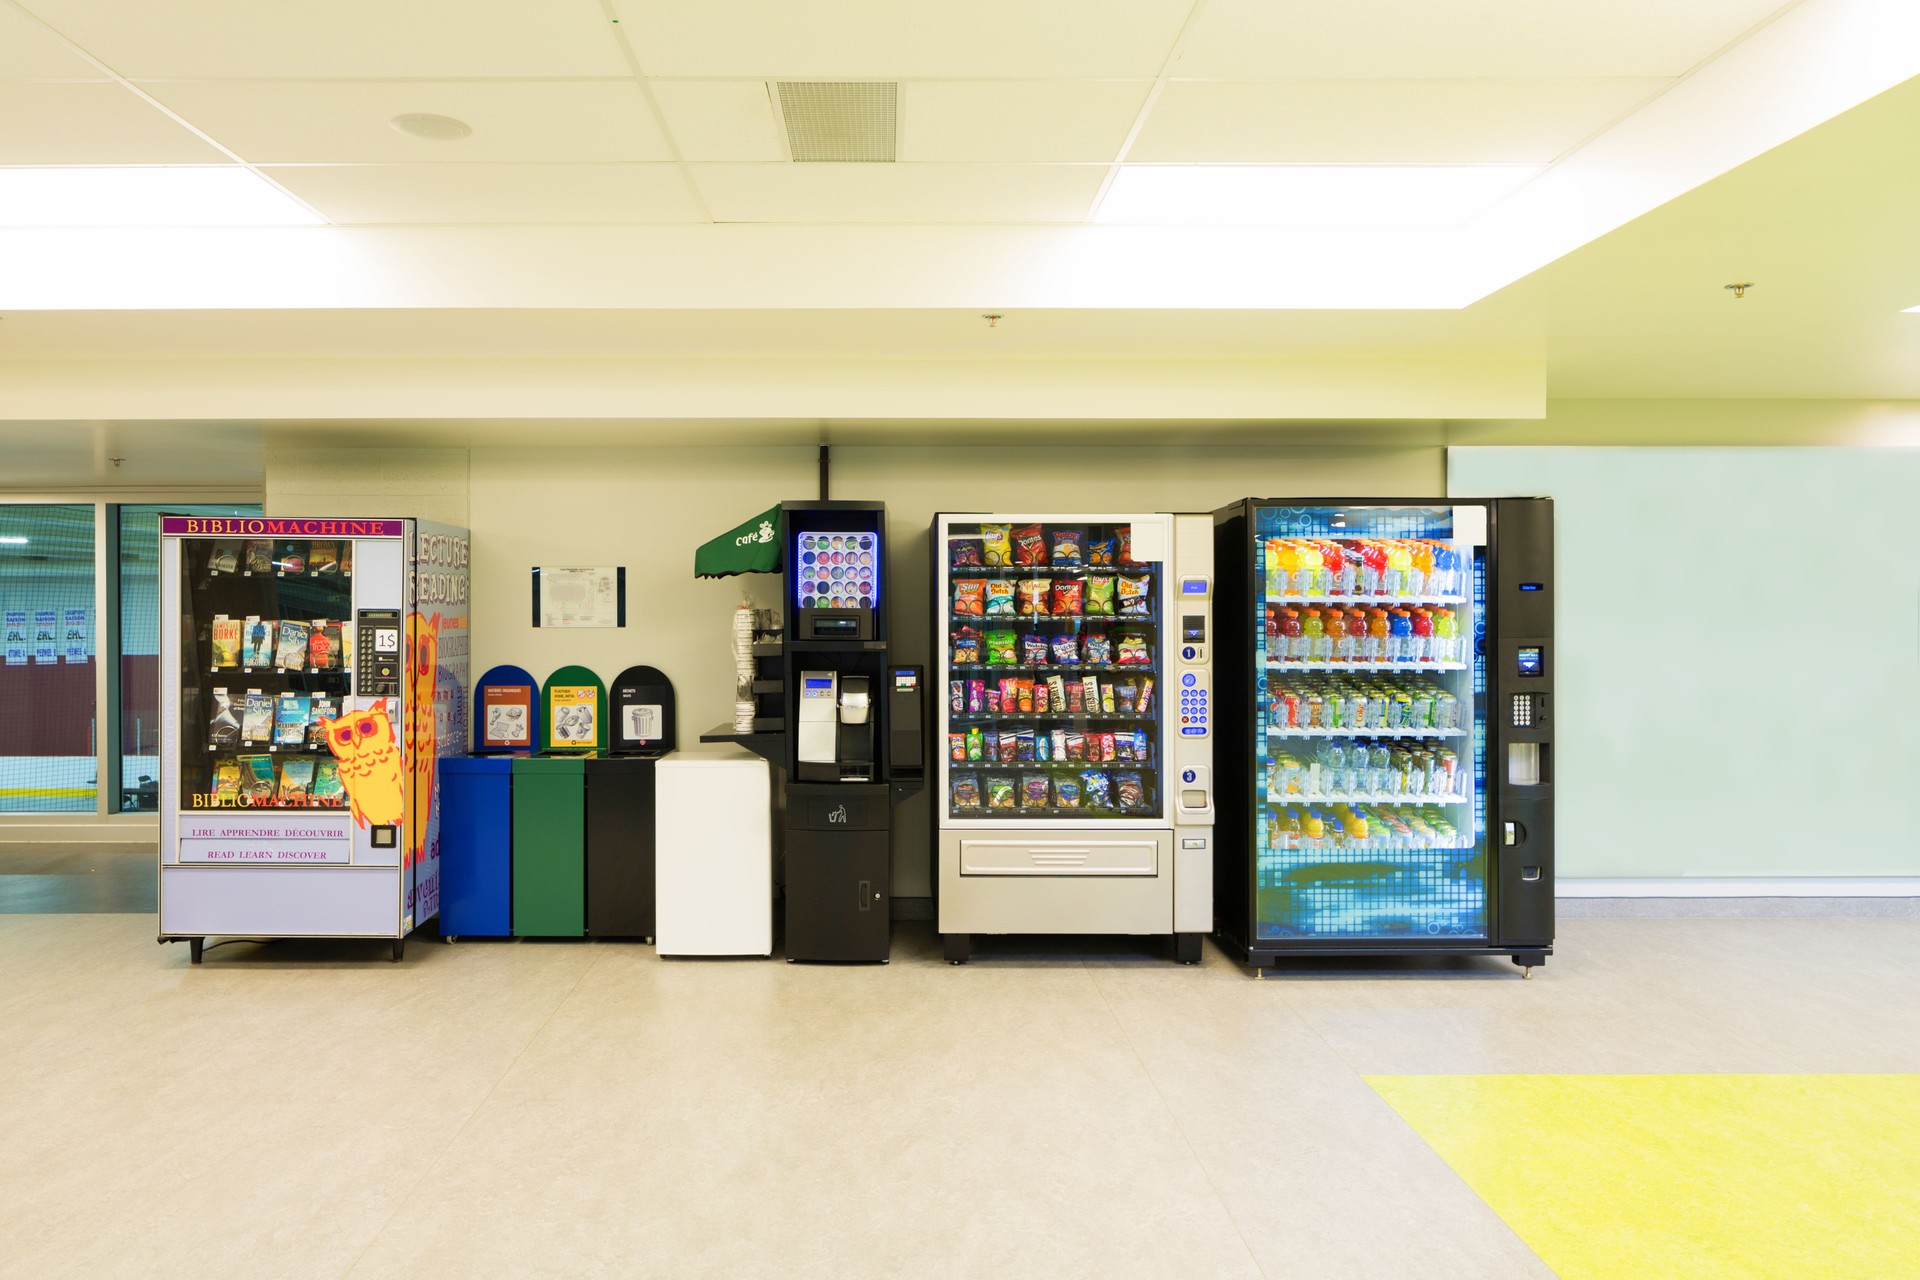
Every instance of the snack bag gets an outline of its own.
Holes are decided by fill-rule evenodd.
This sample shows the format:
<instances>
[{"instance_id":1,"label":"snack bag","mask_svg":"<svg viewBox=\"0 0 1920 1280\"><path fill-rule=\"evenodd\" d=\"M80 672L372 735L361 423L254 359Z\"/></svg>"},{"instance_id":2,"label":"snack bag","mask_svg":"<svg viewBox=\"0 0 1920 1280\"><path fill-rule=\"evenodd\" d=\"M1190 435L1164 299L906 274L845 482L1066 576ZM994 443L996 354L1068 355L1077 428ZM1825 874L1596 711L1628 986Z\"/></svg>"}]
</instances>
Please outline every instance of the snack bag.
<instances>
[{"instance_id":1,"label":"snack bag","mask_svg":"<svg viewBox=\"0 0 1920 1280\"><path fill-rule=\"evenodd\" d=\"M1136 713L1143 715L1150 714L1154 687L1154 680L1151 676L1143 678L1138 696L1136 700Z\"/></svg>"},{"instance_id":2,"label":"snack bag","mask_svg":"<svg viewBox=\"0 0 1920 1280\"><path fill-rule=\"evenodd\" d=\"M1083 704L1085 712L1089 714L1099 714L1101 710L1100 682L1097 677L1089 676L1083 678Z\"/></svg>"},{"instance_id":3,"label":"snack bag","mask_svg":"<svg viewBox=\"0 0 1920 1280\"><path fill-rule=\"evenodd\" d=\"M1115 579L1110 575L1090 575L1086 582L1085 612L1090 615L1111 615L1115 613Z\"/></svg>"},{"instance_id":4,"label":"snack bag","mask_svg":"<svg viewBox=\"0 0 1920 1280\"><path fill-rule=\"evenodd\" d=\"M1127 810L1136 810L1145 807L1144 786L1141 775L1133 772L1123 772L1115 775L1114 782L1118 807Z\"/></svg>"},{"instance_id":5,"label":"snack bag","mask_svg":"<svg viewBox=\"0 0 1920 1280\"><path fill-rule=\"evenodd\" d=\"M1054 728L1051 732L1051 754L1053 760L1064 760L1066 751L1066 739L1067 731L1063 728Z\"/></svg>"},{"instance_id":6,"label":"snack bag","mask_svg":"<svg viewBox=\"0 0 1920 1280\"><path fill-rule=\"evenodd\" d=\"M985 709L985 681L981 677L967 680L966 708L969 714L981 714Z\"/></svg>"},{"instance_id":7,"label":"snack bag","mask_svg":"<svg viewBox=\"0 0 1920 1280\"><path fill-rule=\"evenodd\" d=\"M981 529L984 561L987 566L1009 566L1013 563L1010 526L1003 524L982 524Z\"/></svg>"},{"instance_id":8,"label":"snack bag","mask_svg":"<svg viewBox=\"0 0 1920 1280\"><path fill-rule=\"evenodd\" d=\"M1099 741L1099 759L1104 762L1110 762L1115 760L1117 751L1116 736L1109 732L1104 732L1098 735Z\"/></svg>"},{"instance_id":9,"label":"snack bag","mask_svg":"<svg viewBox=\"0 0 1920 1280\"><path fill-rule=\"evenodd\" d=\"M1035 709L1035 680L1030 677L1021 677L1018 682L1017 696L1018 700L1018 710L1022 713L1032 714Z\"/></svg>"},{"instance_id":10,"label":"snack bag","mask_svg":"<svg viewBox=\"0 0 1920 1280\"><path fill-rule=\"evenodd\" d=\"M987 583L981 579L960 579L953 582L954 592L953 609L956 614L979 615L985 613L984 605Z\"/></svg>"},{"instance_id":11,"label":"snack bag","mask_svg":"<svg viewBox=\"0 0 1920 1280\"><path fill-rule=\"evenodd\" d=\"M1042 762L1050 761L1052 757L1051 751L1052 737L1051 733L1041 732L1035 736L1035 760Z\"/></svg>"},{"instance_id":12,"label":"snack bag","mask_svg":"<svg viewBox=\"0 0 1920 1280\"><path fill-rule=\"evenodd\" d=\"M1035 713L1045 713L1049 710L1050 698L1050 691L1048 681L1044 679L1036 679L1033 686L1033 709Z\"/></svg>"},{"instance_id":13,"label":"snack bag","mask_svg":"<svg viewBox=\"0 0 1920 1280\"><path fill-rule=\"evenodd\" d=\"M1081 714L1084 710L1084 688L1078 680L1067 685L1067 697L1066 710L1071 714Z\"/></svg>"},{"instance_id":14,"label":"snack bag","mask_svg":"<svg viewBox=\"0 0 1920 1280\"><path fill-rule=\"evenodd\" d=\"M1009 809L1015 806L1015 784L1012 776L1002 776L988 775L986 788L988 807L994 809Z\"/></svg>"},{"instance_id":15,"label":"snack bag","mask_svg":"<svg viewBox=\"0 0 1920 1280\"><path fill-rule=\"evenodd\" d=\"M1048 597L1051 584L1046 578L1022 579L1017 584L1017 612L1021 615L1031 615L1044 616L1048 614Z\"/></svg>"},{"instance_id":16,"label":"snack bag","mask_svg":"<svg viewBox=\"0 0 1920 1280\"><path fill-rule=\"evenodd\" d=\"M1052 583L1052 614L1059 616L1069 616L1080 615L1083 611L1083 599L1084 583L1078 579L1061 579Z\"/></svg>"},{"instance_id":17,"label":"snack bag","mask_svg":"<svg viewBox=\"0 0 1920 1280\"><path fill-rule=\"evenodd\" d=\"M1080 775L1083 791L1084 802L1087 807L1111 808L1111 796L1108 776L1105 772L1097 770L1087 770Z\"/></svg>"},{"instance_id":18,"label":"snack bag","mask_svg":"<svg viewBox=\"0 0 1920 1280\"><path fill-rule=\"evenodd\" d=\"M996 685L999 699L999 711L1010 712L1017 710L1019 693L1019 682L1017 677L1008 676L1000 679Z\"/></svg>"},{"instance_id":19,"label":"snack bag","mask_svg":"<svg viewBox=\"0 0 1920 1280\"><path fill-rule=\"evenodd\" d=\"M977 775L970 773L957 773L952 776L950 786L951 801L953 809L977 809L981 807L981 794Z\"/></svg>"},{"instance_id":20,"label":"snack bag","mask_svg":"<svg viewBox=\"0 0 1920 1280\"><path fill-rule=\"evenodd\" d=\"M978 664L981 660L981 640L979 631L970 626L962 626L952 633L952 664L958 666Z\"/></svg>"},{"instance_id":21,"label":"snack bag","mask_svg":"<svg viewBox=\"0 0 1920 1280\"><path fill-rule=\"evenodd\" d=\"M964 762L968 757L966 740L967 736L965 732L956 731L949 734L950 759L957 762Z\"/></svg>"},{"instance_id":22,"label":"snack bag","mask_svg":"<svg viewBox=\"0 0 1920 1280\"><path fill-rule=\"evenodd\" d=\"M1055 783L1056 801L1059 808L1078 808L1081 800L1080 786L1077 781L1069 778L1062 778Z\"/></svg>"},{"instance_id":23,"label":"snack bag","mask_svg":"<svg viewBox=\"0 0 1920 1280\"><path fill-rule=\"evenodd\" d=\"M1116 712L1123 715L1134 713L1137 687L1133 680L1119 682L1114 691Z\"/></svg>"},{"instance_id":24,"label":"snack bag","mask_svg":"<svg viewBox=\"0 0 1920 1280\"><path fill-rule=\"evenodd\" d=\"M1084 734L1072 731L1068 731L1066 735L1066 749L1063 758L1070 761L1082 761L1086 759L1086 742Z\"/></svg>"},{"instance_id":25,"label":"snack bag","mask_svg":"<svg viewBox=\"0 0 1920 1280\"><path fill-rule=\"evenodd\" d=\"M1151 575L1141 574L1136 577L1128 576L1120 578L1118 585L1119 608L1118 613L1123 616L1146 616L1152 613L1150 591Z\"/></svg>"},{"instance_id":26,"label":"snack bag","mask_svg":"<svg viewBox=\"0 0 1920 1280\"><path fill-rule=\"evenodd\" d=\"M1079 637L1071 632L1053 636L1051 643L1053 662L1058 665L1076 665L1081 661Z\"/></svg>"},{"instance_id":27,"label":"snack bag","mask_svg":"<svg viewBox=\"0 0 1920 1280\"><path fill-rule=\"evenodd\" d=\"M1133 760L1140 762L1145 762L1149 760L1151 752L1150 743L1150 737L1147 731L1143 729L1136 729L1133 733Z\"/></svg>"},{"instance_id":28,"label":"snack bag","mask_svg":"<svg viewBox=\"0 0 1920 1280\"><path fill-rule=\"evenodd\" d=\"M1077 530L1057 529L1052 532L1051 561L1054 565L1080 565L1082 558L1081 543L1083 535Z\"/></svg>"},{"instance_id":29,"label":"snack bag","mask_svg":"<svg viewBox=\"0 0 1920 1280\"><path fill-rule=\"evenodd\" d=\"M1115 540L1110 536L1103 539L1093 540L1087 544L1087 564L1094 566L1110 566L1114 564Z\"/></svg>"},{"instance_id":30,"label":"snack bag","mask_svg":"<svg viewBox=\"0 0 1920 1280\"><path fill-rule=\"evenodd\" d=\"M962 714L966 712L965 681L955 679L950 681L949 704L949 713L955 715Z\"/></svg>"},{"instance_id":31,"label":"snack bag","mask_svg":"<svg viewBox=\"0 0 1920 1280\"><path fill-rule=\"evenodd\" d=\"M1013 542L1014 564L1021 566L1044 565L1047 561L1047 547L1041 526L1037 524L1028 524L1013 532Z\"/></svg>"},{"instance_id":32,"label":"snack bag","mask_svg":"<svg viewBox=\"0 0 1920 1280\"><path fill-rule=\"evenodd\" d=\"M966 734L966 759L970 761L977 761L985 759L985 752L984 731L977 726L967 729Z\"/></svg>"},{"instance_id":33,"label":"snack bag","mask_svg":"<svg viewBox=\"0 0 1920 1280\"><path fill-rule=\"evenodd\" d=\"M1015 612L1014 584L1008 581L990 581L985 584L984 597L985 604L984 613L989 616L1013 616Z\"/></svg>"},{"instance_id":34,"label":"snack bag","mask_svg":"<svg viewBox=\"0 0 1920 1280\"><path fill-rule=\"evenodd\" d=\"M1122 732L1114 736L1114 760L1124 762L1131 762L1133 757L1134 736L1132 732Z\"/></svg>"},{"instance_id":35,"label":"snack bag","mask_svg":"<svg viewBox=\"0 0 1920 1280\"><path fill-rule=\"evenodd\" d=\"M1120 634L1117 662L1122 665L1147 663L1151 661L1150 649L1144 637L1134 633L1124 632Z\"/></svg>"},{"instance_id":36,"label":"snack bag","mask_svg":"<svg viewBox=\"0 0 1920 1280\"><path fill-rule=\"evenodd\" d=\"M1018 753L1018 745L1017 732L1004 732L997 735L995 758L1002 763L1011 763L1016 761Z\"/></svg>"},{"instance_id":37,"label":"snack bag","mask_svg":"<svg viewBox=\"0 0 1920 1280\"><path fill-rule=\"evenodd\" d=\"M1085 662L1090 665L1111 665L1113 661L1113 646L1111 637L1105 633L1089 632L1085 638Z\"/></svg>"},{"instance_id":38,"label":"snack bag","mask_svg":"<svg viewBox=\"0 0 1920 1280\"><path fill-rule=\"evenodd\" d=\"M954 568L984 567L982 540L977 536L955 536L949 538L949 563Z\"/></svg>"},{"instance_id":39,"label":"snack bag","mask_svg":"<svg viewBox=\"0 0 1920 1280\"><path fill-rule=\"evenodd\" d=\"M988 688L985 693L985 711L990 714L999 714L1002 710L1002 696L998 688Z\"/></svg>"},{"instance_id":40,"label":"snack bag","mask_svg":"<svg viewBox=\"0 0 1920 1280\"><path fill-rule=\"evenodd\" d=\"M1137 563L1133 560L1131 549L1131 526L1119 526L1116 535L1116 548L1115 563L1125 565Z\"/></svg>"},{"instance_id":41,"label":"snack bag","mask_svg":"<svg viewBox=\"0 0 1920 1280\"><path fill-rule=\"evenodd\" d=\"M1013 665L1017 663L1018 655L1018 645L1016 633L1009 630L998 630L985 633L986 663L996 665Z\"/></svg>"},{"instance_id":42,"label":"snack bag","mask_svg":"<svg viewBox=\"0 0 1920 1280\"><path fill-rule=\"evenodd\" d=\"M1015 731L1013 736L1014 746L1014 759L1018 762L1032 762L1035 758L1035 735L1033 729L1024 727Z\"/></svg>"},{"instance_id":43,"label":"snack bag","mask_svg":"<svg viewBox=\"0 0 1920 1280\"><path fill-rule=\"evenodd\" d=\"M1104 714L1111 715L1116 714L1116 692L1113 681L1109 680L1101 686L1101 696L1100 709Z\"/></svg>"},{"instance_id":44,"label":"snack bag","mask_svg":"<svg viewBox=\"0 0 1920 1280\"><path fill-rule=\"evenodd\" d=\"M1062 711L1066 709L1066 694L1064 678L1058 675L1054 675L1047 678L1050 704L1055 711Z\"/></svg>"},{"instance_id":45,"label":"snack bag","mask_svg":"<svg viewBox=\"0 0 1920 1280\"><path fill-rule=\"evenodd\" d=\"M1047 637L1036 632L1021 635L1021 665L1036 666L1047 664L1049 647Z\"/></svg>"},{"instance_id":46,"label":"snack bag","mask_svg":"<svg viewBox=\"0 0 1920 1280\"><path fill-rule=\"evenodd\" d=\"M1021 790L1021 808L1044 808L1048 806L1051 788L1048 778L1043 774L1032 774L1023 776Z\"/></svg>"}]
</instances>

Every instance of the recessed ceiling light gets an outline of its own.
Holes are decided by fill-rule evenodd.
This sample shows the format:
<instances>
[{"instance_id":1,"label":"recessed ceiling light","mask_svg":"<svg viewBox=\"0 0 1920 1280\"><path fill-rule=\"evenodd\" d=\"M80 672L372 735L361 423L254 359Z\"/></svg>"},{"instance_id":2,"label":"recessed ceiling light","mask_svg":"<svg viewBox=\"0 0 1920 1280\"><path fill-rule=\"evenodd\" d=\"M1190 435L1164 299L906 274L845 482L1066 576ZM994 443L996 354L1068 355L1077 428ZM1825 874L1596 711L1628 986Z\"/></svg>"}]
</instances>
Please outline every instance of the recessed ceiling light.
<instances>
[{"instance_id":1,"label":"recessed ceiling light","mask_svg":"<svg viewBox=\"0 0 1920 1280\"><path fill-rule=\"evenodd\" d=\"M233 227L321 225L326 220L256 173L238 166L0 167L0 228L139 227Z\"/></svg>"},{"instance_id":2,"label":"recessed ceiling light","mask_svg":"<svg viewBox=\"0 0 1920 1280\"><path fill-rule=\"evenodd\" d=\"M1543 171L1543 166L1502 165L1126 165L1115 178L1094 215L1096 224L1173 226L1449 226L1461 224L1506 197Z\"/></svg>"},{"instance_id":3,"label":"recessed ceiling light","mask_svg":"<svg viewBox=\"0 0 1920 1280\"><path fill-rule=\"evenodd\" d=\"M30 541L27 537L21 536L0 536L0 544L11 545L28 545Z\"/></svg>"},{"instance_id":4,"label":"recessed ceiling light","mask_svg":"<svg viewBox=\"0 0 1920 1280\"><path fill-rule=\"evenodd\" d=\"M399 132L419 139L442 142L458 141L472 135L472 127L463 121L447 116L428 113L407 113L393 117L389 126Z\"/></svg>"}]
</instances>

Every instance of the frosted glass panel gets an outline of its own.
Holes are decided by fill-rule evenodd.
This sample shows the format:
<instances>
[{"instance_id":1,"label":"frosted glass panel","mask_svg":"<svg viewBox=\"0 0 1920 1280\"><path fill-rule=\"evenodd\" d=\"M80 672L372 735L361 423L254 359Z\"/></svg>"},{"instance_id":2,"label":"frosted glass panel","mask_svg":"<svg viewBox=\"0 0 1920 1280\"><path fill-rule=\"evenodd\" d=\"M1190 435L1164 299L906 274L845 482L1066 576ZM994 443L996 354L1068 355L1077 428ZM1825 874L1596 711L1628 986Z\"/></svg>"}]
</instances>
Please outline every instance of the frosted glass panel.
<instances>
[{"instance_id":1,"label":"frosted glass panel","mask_svg":"<svg viewBox=\"0 0 1920 1280\"><path fill-rule=\"evenodd\" d=\"M1550 496L1556 500L1558 693L1554 763L1559 873L1567 877L1920 875L1920 841L1914 834L1914 781L1920 754L1920 524L1920 451L1845 449L1483 448L1449 450L1449 492L1459 497Z\"/></svg>"}]
</instances>

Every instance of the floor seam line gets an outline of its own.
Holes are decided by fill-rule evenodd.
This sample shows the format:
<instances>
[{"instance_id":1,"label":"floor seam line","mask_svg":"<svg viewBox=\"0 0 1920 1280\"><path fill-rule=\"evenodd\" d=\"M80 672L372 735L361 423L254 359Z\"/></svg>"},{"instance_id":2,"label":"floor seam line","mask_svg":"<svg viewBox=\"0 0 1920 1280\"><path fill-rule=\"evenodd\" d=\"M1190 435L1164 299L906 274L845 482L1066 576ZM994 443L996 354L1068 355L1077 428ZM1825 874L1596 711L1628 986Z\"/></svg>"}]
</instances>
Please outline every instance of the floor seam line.
<instances>
[{"instance_id":1,"label":"floor seam line","mask_svg":"<svg viewBox=\"0 0 1920 1280\"><path fill-rule=\"evenodd\" d=\"M427 1180L528 1050L549 1025L602 958L596 945L595 954L573 983L555 1003L547 1016L529 1035L521 1047L436 1154L413 1184L400 1194L393 1208L365 1244L354 1260L341 1274L342 1280L348 1280L409 1199Z\"/></svg>"},{"instance_id":2,"label":"floor seam line","mask_svg":"<svg viewBox=\"0 0 1920 1280\"><path fill-rule=\"evenodd\" d=\"M1086 966L1095 988L1114 1023L1163 1107L1207 1185L1242 1246L1249 1261L1261 1277L1268 1277L1268 1272L1252 1249L1233 1211L1224 1199L1206 1163L1199 1155L1183 1124L1167 1099L1131 1035L1113 1007L1093 966Z\"/></svg>"}]
</instances>

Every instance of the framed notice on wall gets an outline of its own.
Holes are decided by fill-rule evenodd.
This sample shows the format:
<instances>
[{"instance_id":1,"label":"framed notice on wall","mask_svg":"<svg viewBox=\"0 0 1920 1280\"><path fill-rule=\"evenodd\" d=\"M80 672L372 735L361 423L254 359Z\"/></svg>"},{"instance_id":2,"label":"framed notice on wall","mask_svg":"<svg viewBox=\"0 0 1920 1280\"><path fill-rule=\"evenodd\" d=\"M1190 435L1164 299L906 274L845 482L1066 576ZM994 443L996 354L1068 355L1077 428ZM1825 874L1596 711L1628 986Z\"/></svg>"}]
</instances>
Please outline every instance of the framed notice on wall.
<instances>
[{"instance_id":1,"label":"framed notice on wall","mask_svg":"<svg viewBox=\"0 0 1920 1280\"><path fill-rule=\"evenodd\" d=\"M535 567L532 571L532 613L534 627L603 628L625 627L625 569L617 567L560 568Z\"/></svg>"}]
</instances>

